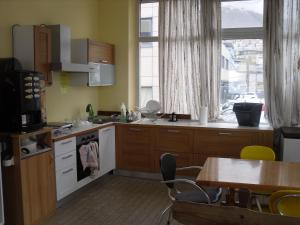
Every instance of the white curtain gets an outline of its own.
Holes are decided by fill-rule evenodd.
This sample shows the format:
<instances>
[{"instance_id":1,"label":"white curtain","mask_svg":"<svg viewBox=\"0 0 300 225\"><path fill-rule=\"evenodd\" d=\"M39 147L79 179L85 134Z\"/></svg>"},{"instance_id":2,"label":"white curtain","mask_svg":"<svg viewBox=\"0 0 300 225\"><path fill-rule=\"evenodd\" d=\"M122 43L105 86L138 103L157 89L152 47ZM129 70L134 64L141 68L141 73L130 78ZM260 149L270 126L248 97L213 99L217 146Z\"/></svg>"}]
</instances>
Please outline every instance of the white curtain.
<instances>
[{"instance_id":1,"label":"white curtain","mask_svg":"<svg viewBox=\"0 0 300 225\"><path fill-rule=\"evenodd\" d=\"M221 43L221 6L219 0L159 0L159 51L160 93L160 98L163 112L168 113L173 112L187 114L191 114L192 119L198 119L200 106L208 106L208 110L209 118L217 118L219 111L219 91L220 73Z\"/></svg>"},{"instance_id":2,"label":"white curtain","mask_svg":"<svg viewBox=\"0 0 300 225\"><path fill-rule=\"evenodd\" d=\"M300 0L267 0L265 3L265 29L264 52L264 56L265 66L264 70L265 96L269 120L272 125L276 128L283 126L293 126L300 125L300 61L299 63L300 55Z\"/></svg>"}]
</instances>

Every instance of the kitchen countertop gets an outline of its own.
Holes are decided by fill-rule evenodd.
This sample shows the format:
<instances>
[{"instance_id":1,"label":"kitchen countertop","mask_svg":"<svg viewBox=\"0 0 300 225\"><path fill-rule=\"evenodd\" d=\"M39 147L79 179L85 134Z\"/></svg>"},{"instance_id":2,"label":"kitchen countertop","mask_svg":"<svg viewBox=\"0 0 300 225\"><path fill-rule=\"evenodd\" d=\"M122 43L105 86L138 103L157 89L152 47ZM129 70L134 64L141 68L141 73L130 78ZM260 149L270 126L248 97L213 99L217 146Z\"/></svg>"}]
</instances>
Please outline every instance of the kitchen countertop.
<instances>
[{"instance_id":1,"label":"kitchen countertop","mask_svg":"<svg viewBox=\"0 0 300 225\"><path fill-rule=\"evenodd\" d=\"M202 125L196 120L179 120L176 122L170 122L166 119L159 119L153 122L148 119L143 119L130 123L133 124L145 125L168 126L180 127L201 128L216 128L233 129L254 130L268 130L273 131L273 129L270 125L266 124L262 124L258 127L254 127L240 126L236 123L215 122L210 122L206 124L208 125Z\"/></svg>"},{"instance_id":2,"label":"kitchen countertop","mask_svg":"<svg viewBox=\"0 0 300 225\"><path fill-rule=\"evenodd\" d=\"M273 129L270 125L262 124L258 127L254 127L240 126L236 123L230 123L210 122L205 125L200 125L199 121L193 120L185 120L183 119L176 122L170 122L166 119L159 119L153 122L148 119L143 119L129 123L114 122L110 122L102 124L93 124L76 128L72 128L71 131L66 134L57 135L53 135L52 140L57 141L61 140L89 132L93 131L113 125L132 125L155 126L163 126L176 127L197 128L220 129L235 129L248 130L269 131L273 131Z\"/></svg>"},{"instance_id":3,"label":"kitchen countertop","mask_svg":"<svg viewBox=\"0 0 300 225\"><path fill-rule=\"evenodd\" d=\"M69 132L65 134L56 135L52 135L52 139L53 141L57 141L61 140L82 134L89 132L90 132L103 128L116 124L113 122L107 122L109 123L99 124L94 124L83 126L78 127L74 128L71 128Z\"/></svg>"}]
</instances>

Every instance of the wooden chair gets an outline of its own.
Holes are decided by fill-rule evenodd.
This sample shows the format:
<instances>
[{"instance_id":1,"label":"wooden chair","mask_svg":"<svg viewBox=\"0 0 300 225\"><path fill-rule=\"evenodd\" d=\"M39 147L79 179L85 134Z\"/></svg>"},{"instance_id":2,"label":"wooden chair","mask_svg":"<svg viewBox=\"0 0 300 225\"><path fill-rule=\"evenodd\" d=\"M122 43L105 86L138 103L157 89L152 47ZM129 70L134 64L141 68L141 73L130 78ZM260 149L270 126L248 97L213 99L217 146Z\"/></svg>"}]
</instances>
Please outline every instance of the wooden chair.
<instances>
[{"instance_id":1,"label":"wooden chair","mask_svg":"<svg viewBox=\"0 0 300 225\"><path fill-rule=\"evenodd\" d=\"M287 216L300 217L300 190L282 190L273 193L270 198L269 204L269 208L272 213L283 215Z\"/></svg>"}]
</instances>

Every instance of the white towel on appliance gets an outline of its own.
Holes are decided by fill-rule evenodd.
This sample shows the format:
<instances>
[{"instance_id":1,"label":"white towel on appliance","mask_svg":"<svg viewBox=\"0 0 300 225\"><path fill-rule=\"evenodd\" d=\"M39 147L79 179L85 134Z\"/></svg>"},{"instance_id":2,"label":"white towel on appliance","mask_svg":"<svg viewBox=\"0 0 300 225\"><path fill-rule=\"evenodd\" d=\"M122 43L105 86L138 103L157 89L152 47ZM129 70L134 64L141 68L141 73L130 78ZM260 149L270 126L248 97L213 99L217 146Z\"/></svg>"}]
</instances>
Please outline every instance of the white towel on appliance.
<instances>
[{"instance_id":1,"label":"white towel on appliance","mask_svg":"<svg viewBox=\"0 0 300 225\"><path fill-rule=\"evenodd\" d=\"M98 143L96 142L90 142L90 143L86 145L82 145L79 150L81 162L84 170L87 168L90 168L91 170L91 176L93 177L97 175L99 170L99 150Z\"/></svg>"},{"instance_id":2,"label":"white towel on appliance","mask_svg":"<svg viewBox=\"0 0 300 225\"><path fill-rule=\"evenodd\" d=\"M98 143L96 142L91 142L89 143L90 147L90 154L91 154L90 158L90 162L89 166L91 170L91 177L96 177L98 175L99 171L99 150Z\"/></svg>"}]
</instances>

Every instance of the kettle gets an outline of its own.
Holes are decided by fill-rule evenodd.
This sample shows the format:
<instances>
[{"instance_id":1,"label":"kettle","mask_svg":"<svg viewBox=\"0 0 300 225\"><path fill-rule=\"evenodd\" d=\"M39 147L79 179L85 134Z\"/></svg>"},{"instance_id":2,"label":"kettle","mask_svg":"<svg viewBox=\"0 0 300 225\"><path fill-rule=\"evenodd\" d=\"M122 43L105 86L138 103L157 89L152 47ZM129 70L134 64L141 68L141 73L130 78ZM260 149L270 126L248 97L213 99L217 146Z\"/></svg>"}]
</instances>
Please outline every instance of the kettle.
<instances>
[{"instance_id":1,"label":"kettle","mask_svg":"<svg viewBox=\"0 0 300 225\"><path fill-rule=\"evenodd\" d=\"M173 112L170 117L169 122L177 122L178 120L177 121L177 116L175 112Z\"/></svg>"}]
</instances>

